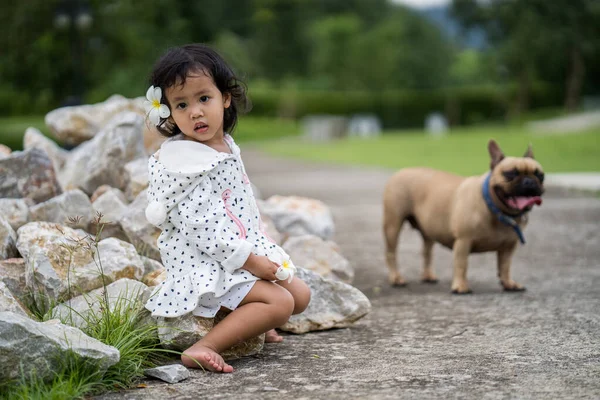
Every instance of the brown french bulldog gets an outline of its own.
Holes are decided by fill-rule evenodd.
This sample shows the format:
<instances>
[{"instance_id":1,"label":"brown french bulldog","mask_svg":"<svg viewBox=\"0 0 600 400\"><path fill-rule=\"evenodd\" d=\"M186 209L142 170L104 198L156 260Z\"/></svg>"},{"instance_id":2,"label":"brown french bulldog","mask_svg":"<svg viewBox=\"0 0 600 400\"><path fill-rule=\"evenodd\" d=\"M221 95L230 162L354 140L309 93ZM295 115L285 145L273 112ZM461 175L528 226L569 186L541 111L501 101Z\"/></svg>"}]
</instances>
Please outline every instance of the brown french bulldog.
<instances>
[{"instance_id":1,"label":"brown french bulldog","mask_svg":"<svg viewBox=\"0 0 600 400\"><path fill-rule=\"evenodd\" d=\"M399 233L405 220L423 236L423 282L438 282L431 265L433 244L437 242L453 250L453 279L451 288L453 293L464 294L471 292L466 277L469 253L497 251L498 276L505 291L524 291L524 287L511 279L510 272L511 259L519 241L524 242L522 231L527 222L527 214L534 205L540 205L542 201L544 175L542 167L534 158L530 146L523 158L505 157L495 140L490 140L488 146L491 162L491 170L482 176L462 177L442 171L425 168L409 168L400 170L389 179L384 190L384 231L386 242L386 259L389 272L389 282L393 285L402 286L406 284L397 267L396 253Z\"/></svg>"}]
</instances>

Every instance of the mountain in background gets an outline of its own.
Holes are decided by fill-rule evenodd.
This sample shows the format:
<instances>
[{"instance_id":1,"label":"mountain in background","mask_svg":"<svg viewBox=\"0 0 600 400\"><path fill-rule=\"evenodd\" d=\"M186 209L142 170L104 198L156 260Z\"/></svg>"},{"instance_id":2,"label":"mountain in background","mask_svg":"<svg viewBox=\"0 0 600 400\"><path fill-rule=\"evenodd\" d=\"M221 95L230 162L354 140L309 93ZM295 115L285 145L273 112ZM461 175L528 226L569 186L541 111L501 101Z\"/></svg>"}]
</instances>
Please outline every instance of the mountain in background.
<instances>
[{"instance_id":1,"label":"mountain in background","mask_svg":"<svg viewBox=\"0 0 600 400\"><path fill-rule=\"evenodd\" d=\"M451 15L450 6L433 6L428 8L418 9L414 9L419 13L439 27L442 31L442 32L464 48L470 48L480 50L485 48L487 44L485 34L482 29L475 28L464 31L460 23Z\"/></svg>"}]
</instances>

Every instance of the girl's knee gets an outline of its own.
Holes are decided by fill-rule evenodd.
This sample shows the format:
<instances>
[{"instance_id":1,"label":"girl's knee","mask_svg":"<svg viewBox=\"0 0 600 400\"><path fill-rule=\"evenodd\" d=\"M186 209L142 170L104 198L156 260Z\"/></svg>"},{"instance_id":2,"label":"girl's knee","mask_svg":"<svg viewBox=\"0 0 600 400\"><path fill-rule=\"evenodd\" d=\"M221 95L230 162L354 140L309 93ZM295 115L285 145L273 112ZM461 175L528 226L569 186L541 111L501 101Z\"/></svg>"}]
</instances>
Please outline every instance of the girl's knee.
<instances>
[{"instance_id":1,"label":"girl's knee","mask_svg":"<svg viewBox=\"0 0 600 400\"><path fill-rule=\"evenodd\" d=\"M275 309L274 317L277 321L277 326L280 326L286 323L295 310L295 303L294 298L289 292L285 290L281 290L281 293L278 294L278 300L274 303Z\"/></svg>"},{"instance_id":2,"label":"girl's knee","mask_svg":"<svg viewBox=\"0 0 600 400\"><path fill-rule=\"evenodd\" d=\"M305 283L301 281L303 285L299 285L299 286L295 292L293 297L294 303L294 307L293 314L298 314L302 312L307 308L310 301L311 296L311 292L309 287Z\"/></svg>"}]
</instances>

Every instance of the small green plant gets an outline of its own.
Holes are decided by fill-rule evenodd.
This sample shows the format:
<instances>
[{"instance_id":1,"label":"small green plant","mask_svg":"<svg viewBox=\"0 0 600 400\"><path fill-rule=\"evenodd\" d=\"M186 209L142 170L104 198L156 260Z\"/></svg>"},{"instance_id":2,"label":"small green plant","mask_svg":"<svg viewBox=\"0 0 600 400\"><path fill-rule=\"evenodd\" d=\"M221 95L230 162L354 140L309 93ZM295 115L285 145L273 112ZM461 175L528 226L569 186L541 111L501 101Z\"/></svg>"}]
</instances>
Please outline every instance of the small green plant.
<instances>
[{"instance_id":1,"label":"small green plant","mask_svg":"<svg viewBox=\"0 0 600 400\"><path fill-rule=\"evenodd\" d=\"M45 379L35 371L28 373L22 372L19 379L0 384L0 400L57 400L80 399L86 394L98 392L102 387L101 383L103 376L97 362L85 359L73 352L68 352L59 356L55 355L52 359L54 367L53 378Z\"/></svg>"},{"instance_id":2,"label":"small green plant","mask_svg":"<svg viewBox=\"0 0 600 400\"><path fill-rule=\"evenodd\" d=\"M78 311L67 305L67 315L60 314L61 323L74 326L74 313L83 321L80 328L85 334L119 350L120 358L118 363L101 372L76 357L57 370L55 377L50 383L32 374L16 382L12 382L6 396L2 395L0 399L71 399L80 398L86 394L131 387L142 376L145 369L154 367L168 360L171 354L179 356L181 353L160 347L158 328L155 323L147 323L148 313L142 302L142 293L131 293L127 296L123 295L110 301L107 290L108 280L104 273L99 247L102 232L105 224L99 212L93 222L97 227L95 236L88 235L82 238L67 238L69 242L61 246L70 254L67 271L67 300L72 296L71 268L75 252L81 249L89 251L102 279L102 288L100 296L83 295L89 310L82 312ZM42 321L59 314L54 311L59 301L53 301L40 292L37 296L28 296L31 300L28 305L35 317ZM70 218L70 223L79 224L80 217ZM64 236L64 230L58 229Z\"/></svg>"}]
</instances>

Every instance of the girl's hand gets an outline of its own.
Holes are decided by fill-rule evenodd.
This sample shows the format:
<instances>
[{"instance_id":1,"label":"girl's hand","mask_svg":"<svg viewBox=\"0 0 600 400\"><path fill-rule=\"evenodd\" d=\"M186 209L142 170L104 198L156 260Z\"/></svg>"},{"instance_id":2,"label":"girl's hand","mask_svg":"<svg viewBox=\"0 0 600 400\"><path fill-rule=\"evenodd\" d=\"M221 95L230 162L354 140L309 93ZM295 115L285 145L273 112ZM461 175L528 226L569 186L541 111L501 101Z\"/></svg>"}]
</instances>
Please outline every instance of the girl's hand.
<instances>
[{"instance_id":1,"label":"girl's hand","mask_svg":"<svg viewBox=\"0 0 600 400\"><path fill-rule=\"evenodd\" d=\"M242 267L255 276L264 280L273 281L277 280L276 275L279 265L275 263L270 260L265 256L259 256L251 253L244 265Z\"/></svg>"}]
</instances>

